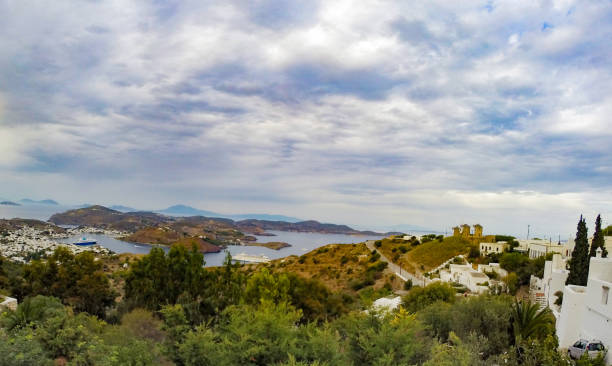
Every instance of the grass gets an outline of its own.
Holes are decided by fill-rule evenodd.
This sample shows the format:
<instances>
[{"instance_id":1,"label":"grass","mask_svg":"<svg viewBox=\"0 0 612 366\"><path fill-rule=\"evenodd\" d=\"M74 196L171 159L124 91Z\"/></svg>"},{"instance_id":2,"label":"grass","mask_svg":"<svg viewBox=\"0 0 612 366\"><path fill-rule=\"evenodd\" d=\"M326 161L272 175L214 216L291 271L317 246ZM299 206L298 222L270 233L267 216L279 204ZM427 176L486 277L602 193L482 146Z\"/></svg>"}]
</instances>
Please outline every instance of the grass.
<instances>
[{"instance_id":1,"label":"grass","mask_svg":"<svg viewBox=\"0 0 612 366\"><path fill-rule=\"evenodd\" d=\"M393 289L399 289L403 288L403 282L383 266L379 260L375 258L364 244L330 244L307 253L299 257L293 256L271 261L268 265L274 272L291 272L306 278L317 279L333 291L338 291L356 294L368 289L379 290L385 287Z\"/></svg>"},{"instance_id":2,"label":"grass","mask_svg":"<svg viewBox=\"0 0 612 366\"><path fill-rule=\"evenodd\" d=\"M443 263L447 260L460 254L468 254L471 244L467 241L459 237L445 237L441 242L436 240L414 246L408 242L397 238L395 239L389 238L383 239L380 249L386 257L403 268L413 273L421 272L422 273L427 272Z\"/></svg>"}]
</instances>

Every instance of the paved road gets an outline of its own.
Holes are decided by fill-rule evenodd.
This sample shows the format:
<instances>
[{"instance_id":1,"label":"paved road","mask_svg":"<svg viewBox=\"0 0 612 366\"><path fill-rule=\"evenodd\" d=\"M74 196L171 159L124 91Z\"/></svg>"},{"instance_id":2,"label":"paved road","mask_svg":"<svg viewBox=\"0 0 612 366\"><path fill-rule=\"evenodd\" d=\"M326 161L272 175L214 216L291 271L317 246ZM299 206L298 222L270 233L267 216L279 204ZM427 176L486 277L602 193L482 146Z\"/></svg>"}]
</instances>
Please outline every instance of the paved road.
<instances>
[{"instance_id":1,"label":"paved road","mask_svg":"<svg viewBox=\"0 0 612 366\"><path fill-rule=\"evenodd\" d=\"M396 264L392 262L380 251L375 247L375 240L369 240L365 242L367 247L371 250L375 250L381 255L381 260L388 263L388 268L393 271L396 275L405 281L410 279L414 285L424 286L425 281L425 277L415 275L407 271Z\"/></svg>"}]
</instances>

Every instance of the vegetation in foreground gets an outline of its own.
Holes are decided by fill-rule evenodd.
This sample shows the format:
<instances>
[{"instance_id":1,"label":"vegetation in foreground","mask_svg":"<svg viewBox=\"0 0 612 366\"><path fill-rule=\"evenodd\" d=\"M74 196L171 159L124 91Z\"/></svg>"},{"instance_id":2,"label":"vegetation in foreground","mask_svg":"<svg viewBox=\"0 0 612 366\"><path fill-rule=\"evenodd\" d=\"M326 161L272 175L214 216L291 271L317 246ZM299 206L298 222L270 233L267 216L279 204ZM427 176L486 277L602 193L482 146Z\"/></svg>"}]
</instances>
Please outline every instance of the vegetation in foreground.
<instances>
[{"instance_id":1,"label":"vegetation in foreground","mask_svg":"<svg viewBox=\"0 0 612 366\"><path fill-rule=\"evenodd\" d=\"M509 295L456 296L453 288L445 284L436 283L424 288L414 287L405 297L399 310L390 313L364 312L360 302L351 300L350 292L332 291L316 278L306 278L282 270L299 262L299 258L284 268L278 263L249 270L227 262L223 267L208 269L202 267L202 254L195 248L175 246L167 254L158 248L111 275L104 272L104 266L81 255L71 257L61 251L45 261L36 261L20 269L3 262L0 278L2 287L13 296L19 292L21 302L16 312L4 311L0 319L0 365L354 365L554 365L569 364L569 360L556 351L557 343L554 333L554 319L548 311L526 302L518 302ZM368 276L368 267L377 266L378 258L361 245L347 245L337 250L340 259L354 250L358 261L347 260L348 268L364 267L355 276ZM121 296L111 297L102 308L83 306L90 283L80 281L85 278L95 283L100 292L113 295L113 276L121 277ZM583 359L580 365L599 365L602 361ZM324 259L325 251L303 260ZM45 275L30 277L35 269Z\"/></svg>"}]
</instances>

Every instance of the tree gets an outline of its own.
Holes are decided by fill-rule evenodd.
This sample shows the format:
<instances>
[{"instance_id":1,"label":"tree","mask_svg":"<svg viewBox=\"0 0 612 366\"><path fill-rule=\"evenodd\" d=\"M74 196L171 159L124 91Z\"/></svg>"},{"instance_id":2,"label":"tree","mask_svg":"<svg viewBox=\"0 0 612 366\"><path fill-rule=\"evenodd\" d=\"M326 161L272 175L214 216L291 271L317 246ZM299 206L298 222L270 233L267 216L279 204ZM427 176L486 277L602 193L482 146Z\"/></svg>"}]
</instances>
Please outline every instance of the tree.
<instances>
[{"instance_id":1,"label":"tree","mask_svg":"<svg viewBox=\"0 0 612 366\"><path fill-rule=\"evenodd\" d=\"M24 267L24 286L23 291L25 296L33 296L38 295L53 296L61 299L64 304L72 306L78 312L86 312L101 317L105 316L105 310L114 304L116 295L115 291L111 288L109 278L103 271L102 261L97 261L93 253L85 252L74 255L68 248L59 247L46 261L35 260Z\"/></svg>"},{"instance_id":2,"label":"tree","mask_svg":"<svg viewBox=\"0 0 612 366\"><path fill-rule=\"evenodd\" d=\"M511 321L514 338L517 345L529 339L543 340L548 336L554 334L555 319L549 308L540 309L540 305L536 303L532 303L524 300L518 301L516 299L512 309Z\"/></svg>"},{"instance_id":3,"label":"tree","mask_svg":"<svg viewBox=\"0 0 612 366\"><path fill-rule=\"evenodd\" d=\"M26 298L21 304L19 304L16 311L9 311L3 314L2 319L2 326L9 330L16 328L20 328L25 327L34 323L39 322L57 315L61 315L65 313L65 309L61 302L57 298L38 295L38 296Z\"/></svg>"},{"instance_id":4,"label":"tree","mask_svg":"<svg viewBox=\"0 0 612 366\"><path fill-rule=\"evenodd\" d=\"M506 286L506 290L509 294L514 295L515 295L518 290L519 286L519 282L517 274L514 272L510 272L507 276L502 279Z\"/></svg>"},{"instance_id":5,"label":"tree","mask_svg":"<svg viewBox=\"0 0 612 366\"><path fill-rule=\"evenodd\" d=\"M589 257L595 257L597 248L602 248L602 257L607 257L607 251L605 247L605 241L604 234L601 228L601 218L599 214L596 219L595 225L595 229L591 246L589 254Z\"/></svg>"},{"instance_id":6,"label":"tree","mask_svg":"<svg viewBox=\"0 0 612 366\"><path fill-rule=\"evenodd\" d=\"M403 302L404 307L410 312L414 313L437 301L447 302L451 303L455 301L455 291L448 283L435 282L425 287L415 287L404 297Z\"/></svg>"},{"instance_id":7,"label":"tree","mask_svg":"<svg viewBox=\"0 0 612 366\"><path fill-rule=\"evenodd\" d=\"M575 245L570 262L570 272L566 281L566 284L570 284L582 286L586 286L588 277L589 265L589 253L588 234L585 220L581 215L577 228L577 232L575 240Z\"/></svg>"},{"instance_id":8,"label":"tree","mask_svg":"<svg viewBox=\"0 0 612 366\"><path fill-rule=\"evenodd\" d=\"M131 307L141 307L151 310L157 310L165 304L175 304L180 300L186 304L197 302L196 306L200 306L200 301L205 290L205 281L207 274L203 266L203 256L194 245L189 251L184 246L174 245L166 255L161 248L152 248L150 253L134 263L126 276L125 287L125 297Z\"/></svg>"}]
</instances>

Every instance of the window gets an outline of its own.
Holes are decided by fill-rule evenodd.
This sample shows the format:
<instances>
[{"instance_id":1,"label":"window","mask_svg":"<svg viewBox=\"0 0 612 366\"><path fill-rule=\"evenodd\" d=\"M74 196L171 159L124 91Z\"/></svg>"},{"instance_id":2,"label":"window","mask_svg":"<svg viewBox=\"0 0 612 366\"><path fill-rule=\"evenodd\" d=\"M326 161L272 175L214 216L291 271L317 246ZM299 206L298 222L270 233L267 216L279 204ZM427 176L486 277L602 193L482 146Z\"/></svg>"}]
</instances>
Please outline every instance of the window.
<instances>
[{"instance_id":1,"label":"window","mask_svg":"<svg viewBox=\"0 0 612 366\"><path fill-rule=\"evenodd\" d=\"M610 288L606 286L602 286L602 304L606 305L608 304L608 300L609 292Z\"/></svg>"}]
</instances>

